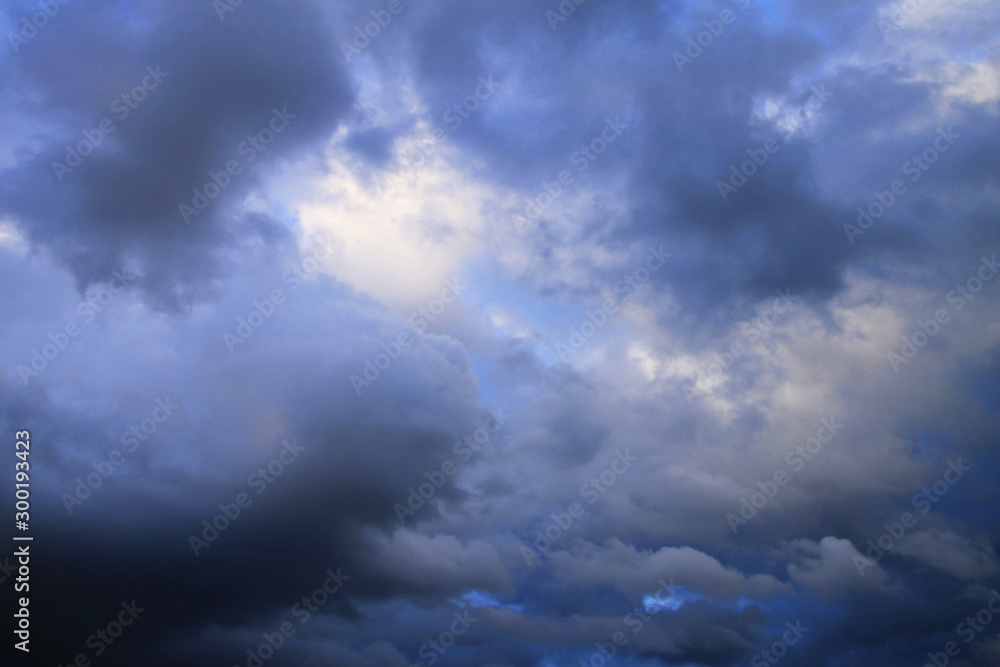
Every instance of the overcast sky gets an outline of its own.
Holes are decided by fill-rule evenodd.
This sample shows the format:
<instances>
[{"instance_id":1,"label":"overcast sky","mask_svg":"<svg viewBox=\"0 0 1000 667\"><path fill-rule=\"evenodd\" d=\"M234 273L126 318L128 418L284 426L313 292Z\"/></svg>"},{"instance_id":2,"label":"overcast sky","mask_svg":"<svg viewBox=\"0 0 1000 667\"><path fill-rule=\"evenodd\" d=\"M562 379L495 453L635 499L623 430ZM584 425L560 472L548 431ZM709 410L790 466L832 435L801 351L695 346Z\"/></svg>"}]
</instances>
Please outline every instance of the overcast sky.
<instances>
[{"instance_id":1,"label":"overcast sky","mask_svg":"<svg viewBox=\"0 0 1000 667\"><path fill-rule=\"evenodd\" d=\"M9 620L4 647L22 664L191 667L632 666L971 667L1000 664L1000 565L995 488L1000 467L1000 5L992 0L908 0L902 3L800 0L203 0L4 0L0 25L0 409L4 515L13 527L15 431L31 431L31 655L13 651ZM6 616L14 610L14 541L0 549Z\"/></svg>"}]
</instances>

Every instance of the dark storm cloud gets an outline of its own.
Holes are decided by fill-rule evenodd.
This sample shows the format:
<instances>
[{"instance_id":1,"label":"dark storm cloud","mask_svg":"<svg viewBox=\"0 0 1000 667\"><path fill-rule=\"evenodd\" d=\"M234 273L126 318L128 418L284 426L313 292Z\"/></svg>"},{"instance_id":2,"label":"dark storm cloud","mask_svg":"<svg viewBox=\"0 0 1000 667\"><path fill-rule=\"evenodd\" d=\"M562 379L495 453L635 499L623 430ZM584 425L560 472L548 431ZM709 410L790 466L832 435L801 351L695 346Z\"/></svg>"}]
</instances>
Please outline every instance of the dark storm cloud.
<instances>
[{"instance_id":1,"label":"dark storm cloud","mask_svg":"<svg viewBox=\"0 0 1000 667\"><path fill-rule=\"evenodd\" d=\"M160 308L186 307L209 290L225 266L223 251L249 236L274 234L242 218L233 205L258 183L260 171L299 151L314 147L330 133L351 104L352 90L319 14L309 2L276 3L248 3L221 22L210 5L165 2L87 3L67 8L37 39L6 59L2 106L9 120L29 118L42 125L22 157L2 174L2 211L19 221L29 242L50 250L68 264L82 289L126 262L141 271L141 287ZM213 172L222 192L186 223L179 206L200 203L193 191L211 185ZM53 162L75 164L66 149L82 142L99 144L69 172L53 167ZM263 138L286 123L267 145L247 139L265 129ZM145 83L146 89L131 99L133 89ZM27 138L10 134L8 139L24 143ZM275 109L284 118L275 124Z\"/></svg>"},{"instance_id":2,"label":"dark storm cloud","mask_svg":"<svg viewBox=\"0 0 1000 667\"><path fill-rule=\"evenodd\" d=\"M69 382L70 389L53 398L33 389L5 391L4 423L30 423L35 439L49 443L33 459L46 476L49 490L38 511L50 516L54 542L34 561L51 575L38 583L39 614L65 629L65 640L39 649L47 660L68 662L84 647L90 624L113 612L119 601L135 599L147 609L136 632L124 635L107 664L128 664L148 649L153 628L165 664L236 660L244 647L225 643L200 656L181 658L192 637L213 629L263 628L320 585L326 569L342 567L351 580L323 613L357 620L356 600L408 595L435 606L470 589L503 590L510 584L495 550L486 543L391 532L398 525L392 503L405 500L407 487L425 481L420 471L437 469L458 441L481 421L467 372L450 344L438 338L418 343L360 400L347 380L359 355L370 354L369 330L387 337L402 325L330 280L320 280L301 289L231 356L222 338L264 288L282 284L283 266L297 258L261 256L254 271L244 265L244 286L228 296L210 318L178 322L194 344L176 365L149 357L108 374L97 344L84 356L71 347L39 378L50 387ZM112 449L125 450L117 436L147 416L155 394L176 397L180 415L162 425L127 462L67 513L65 499ZM113 408L64 403L86 386L100 395L117 395L119 382L131 383L140 380L149 400L121 401ZM272 480L257 471L281 455L283 440L294 440L303 450ZM247 493L253 501L216 536L206 529L240 494ZM157 333L137 330L112 318L106 325L141 351ZM71 380L77 363L95 364L80 382ZM327 340L340 340L338 354L323 354ZM232 458L223 471L215 466L220 452ZM49 288L40 281L28 290L40 293ZM455 496L453 487L440 490L440 498ZM113 558L108 558L108 539L116 544ZM289 650L289 664L302 654ZM317 318L316 303L328 314Z\"/></svg>"},{"instance_id":3,"label":"dark storm cloud","mask_svg":"<svg viewBox=\"0 0 1000 667\"><path fill-rule=\"evenodd\" d=\"M940 166L890 216L907 221L905 229L889 224L857 245L848 243L842 226L857 219L856 206L868 204L872 191L887 188L913 150L934 139L933 130L920 137L885 131L935 114L944 83L915 81L912 73L890 64L866 68L845 67L830 75L820 65L829 52L824 40L835 39L840 50L870 45L876 21L872 7L825 8L824 34L765 28L771 5L740 9L735 3L719 2L717 10L687 14L675 3L584 3L552 32L543 14L547 6L509 4L500 10L455 2L446 3L413 34L426 98L441 101L460 96L474 76L489 70L501 81L516 82L515 97L498 110L473 115L455 141L487 163L488 177L517 188L525 198L538 196L543 181L553 181L575 149L591 140L605 117L628 112L634 125L583 174L574 173L577 189L621 174L626 180L627 222L608 239L601 214L573 221L579 236L623 243L667 243L679 260L655 277L655 282L670 288L688 312L700 311L706 302L730 307L719 322L699 316L698 328L725 326L746 313L745 304L784 288L822 302L842 288L842 272L875 254L896 253L910 262L940 247L939 224L912 225L912 209L928 205L929 189L957 187L955 180L997 184L1000 174L995 159L996 116L983 117L979 108L960 109L941 123L967 126L973 136ZM811 130L788 137L754 115L759 98L787 95L790 115L810 107L814 89L823 91L818 108L803 125ZM737 13L736 21L680 73L673 56L725 8ZM724 202L716 185L772 137L780 150ZM855 175L856 196L830 198L812 182L822 160L836 160L842 170L836 177ZM949 229L948 243L968 250L972 244L969 227L983 224L972 221ZM528 241L539 255L567 239L546 239L543 226ZM507 53L503 70L492 64L490 55ZM790 8L798 14L813 14L813 6ZM935 207L931 216L952 215Z\"/></svg>"}]
</instances>

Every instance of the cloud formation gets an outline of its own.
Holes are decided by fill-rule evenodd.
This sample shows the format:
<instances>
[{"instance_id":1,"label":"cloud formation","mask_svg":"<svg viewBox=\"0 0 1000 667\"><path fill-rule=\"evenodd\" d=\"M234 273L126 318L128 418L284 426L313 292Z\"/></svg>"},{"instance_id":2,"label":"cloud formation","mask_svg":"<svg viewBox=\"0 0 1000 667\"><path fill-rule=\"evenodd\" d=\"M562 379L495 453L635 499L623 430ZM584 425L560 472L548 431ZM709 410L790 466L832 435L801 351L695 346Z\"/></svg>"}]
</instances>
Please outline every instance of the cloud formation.
<instances>
[{"instance_id":1,"label":"cloud formation","mask_svg":"<svg viewBox=\"0 0 1000 667\"><path fill-rule=\"evenodd\" d=\"M998 224L1000 92L999 9L987 0L871 4L736 0L571 2L403 0L176 3L163 0L75 3L8 2L0 19L8 44L0 63L0 311L0 425L31 432L32 660L67 666L79 658L110 665L597 665L755 665L766 650L786 664L917 665L956 641L955 665L991 664L998 650L996 621L976 620L1000 582L993 493L998 472ZM114 641L96 640L129 604L143 609ZM0 549L0 586L15 588L13 548ZM971 614L980 628L967 643L961 625ZM782 638L790 626L809 628L794 644ZM3 484L4 507L15 507L14 485ZM14 479L16 459L4 457L5 480ZM403 522L396 506L421 500Z\"/></svg>"}]
</instances>

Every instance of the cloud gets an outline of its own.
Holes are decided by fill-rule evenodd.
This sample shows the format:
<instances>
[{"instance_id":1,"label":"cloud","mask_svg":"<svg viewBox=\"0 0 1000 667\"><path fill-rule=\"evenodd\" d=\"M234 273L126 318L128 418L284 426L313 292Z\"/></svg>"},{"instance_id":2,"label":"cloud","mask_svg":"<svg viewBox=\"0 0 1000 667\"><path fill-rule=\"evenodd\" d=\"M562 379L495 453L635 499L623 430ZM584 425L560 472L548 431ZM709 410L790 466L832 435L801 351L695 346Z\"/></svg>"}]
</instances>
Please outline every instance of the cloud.
<instances>
[{"instance_id":1,"label":"cloud","mask_svg":"<svg viewBox=\"0 0 1000 667\"><path fill-rule=\"evenodd\" d=\"M438 535L433 537L400 528L390 536L382 535L372 536L371 567L374 573L398 585L445 594L453 594L472 589L495 591L509 591L509 576L495 548L486 542L475 540L464 546L455 536Z\"/></svg>"},{"instance_id":2,"label":"cloud","mask_svg":"<svg viewBox=\"0 0 1000 667\"><path fill-rule=\"evenodd\" d=\"M965 537L950 530L927 530L907 535L896 548L899 553L925 562L960 580L972 581L988 579L1000 572L1000 565L994 547L984 535L973 538Z\"/></svg>"},{"instance_id":3,"label":"cloud","mask_svg":"<svg viewBox=\"0 0 1000 667\"><path fill-rule=\"evenodd\" d=\"M111 270L129 263L140 272L140 288L158 308L186 308L212 294L212 283L224 276L225 255L252 241L280 235L280 225L264 216L251 225L241 205L269 168L304 151L327 137L351 106L353 93L343 67L330 57L330 39L310 2L245 6L227 22L219 22L212 7L177 6L154 1L133 3L128 9L104 3L83 5L55 20L32 50L4 62L9 74L0 93L0 102L10 118L30 117L44 128L30 138L15 136L17 161L6 169L0 207L33 246L47 249L68 266L82 290ZM212 174L223 174L232 161L238 168L218 195L185 222L180 205L196 206L195 189L211 191ZM69 173L56 173L52 164L66 164L68 151L87 141L88 131L98 145ZM161 81L141 99L131 100L133 88L150 80L146 67L162 69ZM271 131L275 108L294 117L280 134ZM130 23L128 13L142 19Z\"/></svg>"},{"instance_id":4,"label":"cloud","mask_svg":"<svg viewBox=\"0 0 1000 667\"><path fill-rule=\"evenodd\" d=\"M795 561L788 565L788 573L792 582L818 595L825 597L835 597L847 595L860 590L878 591L884 593L890 592L889 577L876 563L872 563L854 547L849 540L828 536L817 542L805 539L796 540L787 544L786 549Z\"/></svg>"},{"instance_id":5,"label":"cloud","mask_svg":"<svg viewBox=\"0 0 1000 667\"><path fill-rule=\"evenodd\" d=\"M642 664L738 665L778 642L787 622L803 621L810 633L783 658L786 664L911 665L940 648L998 580L992 499L998 467L990 452L999 421L997 285L978 272L1000 245L995 213L998 184L996 2L926 2L885 39L879 26L895 3L609 1L580 4L554 31L547 15L559 2L470 3L453 0L393 3L243 2L221 19L213 5L134 0L64 4L36 36L0 57L0 309L0 424L32 432L32 515L39 530L32 591L39 660L67 665L126 599L148 610L101 658L107 664L236 665L337 567L351 579L267 664L412 665L465 610L480 617L436 664L544 665L586 662L620 630L629 640L615 659ZM858 574L866 544L960 457L973 467L885 557ZM394 509L481 424L489 408L511 416L401 529ZM577 501L585 510L533 566L527 567L520 548ZM725 517L781 469L790 478L736 535ZM726 8L738 15L681 73L674 60ZM787 455L815 436L821 418L845 424L800 470ZM634 633L631 625L662 578L684 589ZM889 358L943 310L950 318L899 368ZM586 493L623 450L635 463L590 503ZM447 113L473 96L484 76L499 84L456 128ZM672 255L637 291L627 284L653 248ZM9 2L0 21L14 34L41 9ZM379 35L348 60L340 43L373 26ZM592 324L584 347L564 358L556 346ZM877 204L885 210L856 238L844 231ZM158 399L180 406L145 434ZM986 634L964 658L988 660L996 646ZM793 307L772 319L777 291L795 296ZM214 522L227 525L195 556L191 536L207 539ZM275 469L286 440L305 449ZM947 151L927 152L942 132L956 139ZM104 477L105 461L125 450L124 462ZM312 265L321 237L337 245ZM64 499L78 490L87 497L69 513ZM447 284L461 296L435 310ZM351 376L376 376L359 393Z\"/></svg>"},{"instance_id":6,"label":"cloud","mask_svg":"<svg viewBox=\"0 0 1000 667\"><path fill-rule=\"evenodd\" d=\"M673 577L675 584L718 600L733 601L740 597L769 597L789 592L787 585L768 574L744 574L735 568L723 566L717 559L690 547L663 547L657 550L639 550L616 539L611 539L605 545L579 544L566 551L554 553L552 559L557 571L570 582L591 585L610 584L627 593L650 593L650 582Z\"/></svg>"}]
</instances>

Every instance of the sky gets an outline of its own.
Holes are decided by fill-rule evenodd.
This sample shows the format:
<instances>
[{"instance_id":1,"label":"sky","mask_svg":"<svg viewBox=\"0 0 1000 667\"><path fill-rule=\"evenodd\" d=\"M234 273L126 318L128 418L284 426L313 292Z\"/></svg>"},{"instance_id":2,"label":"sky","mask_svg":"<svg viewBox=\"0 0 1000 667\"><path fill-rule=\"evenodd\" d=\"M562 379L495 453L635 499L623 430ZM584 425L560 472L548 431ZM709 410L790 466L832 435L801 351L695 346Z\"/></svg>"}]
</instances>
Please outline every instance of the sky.
<instances>
[{"instance_id":1,"label":"sky","mask_svg":"<svg viewBox=\"0 0 1000 667\"><path fill-rule=\"evenodd\" d=\"M877 2L796 0L204 0L3 0L0 21L0 410L5 531L0 552L8 664L64 666L627 667L975 667L1000 664L1000 531L996 510L1000 404L1000 5L990 0Z\"/></svg>"}]
</instances>

